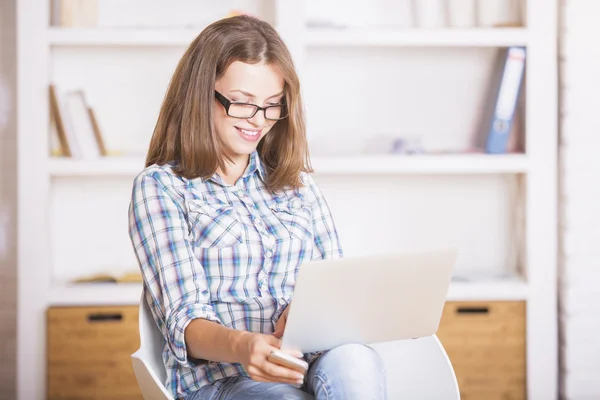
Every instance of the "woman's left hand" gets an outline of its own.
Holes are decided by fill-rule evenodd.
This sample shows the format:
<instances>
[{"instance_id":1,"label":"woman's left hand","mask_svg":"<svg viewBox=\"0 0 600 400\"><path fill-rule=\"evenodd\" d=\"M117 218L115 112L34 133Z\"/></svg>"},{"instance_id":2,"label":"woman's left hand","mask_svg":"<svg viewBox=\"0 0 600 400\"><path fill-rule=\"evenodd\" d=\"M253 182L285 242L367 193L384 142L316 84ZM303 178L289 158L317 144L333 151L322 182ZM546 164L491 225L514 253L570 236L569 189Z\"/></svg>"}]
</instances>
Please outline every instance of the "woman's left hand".
<instances>
[{"instance_id":1,"label":"woman's left hand","mask_svg":"<svg viewBox=\"0 0 600 400\"><path fill-rule=\"evenodd\" d=\"M275 326L275 331L274 329L273 335L278 338L281 338L283 335L287 320L290 308L290 303L283 312L277 322Z\"/></svg>"}]
</instances>

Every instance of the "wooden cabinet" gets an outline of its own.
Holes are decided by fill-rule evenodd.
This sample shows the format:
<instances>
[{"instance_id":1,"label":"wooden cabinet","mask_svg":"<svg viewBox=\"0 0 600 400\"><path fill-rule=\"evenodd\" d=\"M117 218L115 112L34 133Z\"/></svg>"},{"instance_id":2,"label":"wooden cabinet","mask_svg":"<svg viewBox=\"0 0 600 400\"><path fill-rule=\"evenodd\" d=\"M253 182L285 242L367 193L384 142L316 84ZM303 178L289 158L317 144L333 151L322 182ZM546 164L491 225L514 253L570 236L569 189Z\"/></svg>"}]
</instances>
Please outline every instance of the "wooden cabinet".
<instances>
[{"instance_id":1,"label":"wooden cabinet","mask_svg":"<svg viewBox=\"0 0 600 400\"><path fill-rule=\"evenodd\" d=\"M437 334L448 354L457 375L462 400L524 400L526 395L526 305L524 301L509 302L504 300L496 302L447 302L445 307Z\"/></svg>"},{"instance_id":2,"label":"wooden cabinet","mask_svg":"<svg viewBox=\"0 0 600 400\"><path fill-rule=\"evenodd\" d=\"M47 358L48 384L47 391L49 400L60 399L86 400L97 399L109 400L142 399L133 370L130 357L139 347L138 318L138 306L125 306L123 307L50 307L47 313Z\"/></svg>"},{"instance_id":3,"label":"wooden cabinet","mask_svg":"<svg viewBox=\"0 0 600 400\"><path fill-rule=\"evenodd\" d=\"M133 372L130 355L139 348L138 306L118 307L53 307L48 310L48 399L75 399L79 400L98 399L142 399ZM462 400L522 400L526 399L525 350L525 302L447 302L442 317L437 335L444 346L454 367L458 379Z\"/></svg>"}]
</instances>

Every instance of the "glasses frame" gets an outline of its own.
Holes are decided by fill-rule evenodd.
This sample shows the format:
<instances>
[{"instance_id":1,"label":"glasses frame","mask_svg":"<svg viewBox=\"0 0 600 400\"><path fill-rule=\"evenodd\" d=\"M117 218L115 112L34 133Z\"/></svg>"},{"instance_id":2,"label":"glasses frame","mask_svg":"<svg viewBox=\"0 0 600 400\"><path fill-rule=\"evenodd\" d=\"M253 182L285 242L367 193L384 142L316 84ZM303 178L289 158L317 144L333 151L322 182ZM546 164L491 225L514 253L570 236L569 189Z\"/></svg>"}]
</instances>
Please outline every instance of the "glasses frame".
<instances>
[{"instance_id":1,"label":"glasses frame","mask_svg":"<svg viewBox=\"0 0 600 400\"><path fill-rule=\"evenodd\" d=\"M258 111L263 111L264 119L274 121L282 120L288 117L288 115L285 100L279 104L262 107L255 104L250 103L238 102L233 102L228 99L219 92L215 90L215 97L224 108L228 116L235 118L242 119L249 119L254 117ZM250 116L246 117L242 117L234 116L229 113L229 109L232 104L239 105L251 106L255 108L255 110ZM275 119L266 117L266 110L275 107L280 107L286 116Z\"/></svg>"}]
</instances>

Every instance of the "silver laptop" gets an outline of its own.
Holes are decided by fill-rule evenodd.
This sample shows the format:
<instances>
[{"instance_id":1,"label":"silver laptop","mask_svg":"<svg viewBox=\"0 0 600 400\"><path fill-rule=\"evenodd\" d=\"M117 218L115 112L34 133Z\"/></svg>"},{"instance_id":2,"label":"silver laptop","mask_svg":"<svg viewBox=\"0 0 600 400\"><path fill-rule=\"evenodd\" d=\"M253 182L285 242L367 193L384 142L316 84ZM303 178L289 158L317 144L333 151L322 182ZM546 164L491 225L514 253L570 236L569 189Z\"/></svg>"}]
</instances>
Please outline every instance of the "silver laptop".
<instances>
[{"instance_id":1,"label":"silver laptop","mask_svg":"<svg viewBox=\"0 0 600 400\"><path fill-rule=\"evenodd\" d=\"M320 260L307 263L300 266L290 311L283 337L282 348L289 348L307 352L326 350L348 343L370 344L435 335L438 328L457 256L456 250L439 250L429 252L383 255L364 257L351 257L334 260Z\"/></svg>"}]
</instances>

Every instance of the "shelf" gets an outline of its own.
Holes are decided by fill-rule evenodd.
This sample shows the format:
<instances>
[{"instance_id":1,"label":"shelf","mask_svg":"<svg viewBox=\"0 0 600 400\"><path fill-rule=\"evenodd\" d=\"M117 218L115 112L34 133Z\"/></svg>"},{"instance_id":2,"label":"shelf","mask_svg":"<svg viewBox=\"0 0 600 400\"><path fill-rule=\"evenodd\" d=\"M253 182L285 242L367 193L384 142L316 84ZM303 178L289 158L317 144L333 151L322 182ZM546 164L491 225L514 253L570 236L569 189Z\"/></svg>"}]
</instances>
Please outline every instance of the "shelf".
<instances>
[{"instance_id":1,"label":"shelf","mask_svg":"<svg viewBox=\"0 0 600 400\"><path fill-rule=\"evenodd\" d=\"M398 30L354 29L308 29L307 34L307 44L314 47L337 46L394 46L403 47L418 46L441 47L493 47L524 46L528 45L528 32L526 28L507 28L485 29L479 28L477 29L451 29L429 30Z\"/></svg>"},{"instance_id":2,"label":"shelf","mask_svg":"<svg viewBox=\"0 0 600 400\"><path fill-rule=\"evenodd\" d=\"M152 28L50 28L46 31L49 44L53 46L188 46L197 36L203 30L202 26L195 29Z\"/></svg>"},{"instance_id":3,"label":"shelf","mask_svg":"<svg viewBox=\"0 0 600 400\"><path fill-rule=\"evenodd\" d=\"M497 280L471 282L452 282L448 292L447 300L452 301L523 301L528 299L528 290L527 285L524 281L515 279Z\"/></svg>"},{"instance_id":4,"label":"shelf","mask_svg":"<svg viewBox=\"0 0 600 400\"><path fill-rule=\"evenodd\" d=\"M49 299L49 306L91 306L114 305L135 305L139 304L142 291L142 284L136 283L115 284L111 283L90 283L88 284L75 284L54 288L51 292ZM470 283L458 282L452 282L447 298L450 301L488 301L499 300L510 301L527 300L527 285L521 281L491 281L489 282L474 282Z\"/></svg>"},{"instance_id":5,"label":"shelf","mask_svg":"<svg viewBox=\"0 0 600 400\"><path fill-rule=\"evenodd\" d=\"M108 157L90 160L82 160L56 157L49 160L49 169L51 177L67 177L116 176L133 177L140 173L144 169L145 161L143 157Z\"/></svg>"},{"instance_id":6,"label":"shelf","mask_svg":"<svg viewBox=\"0 0 600 400\"><path fill-rule=\"evenodd\" d=\"M527 156L521 154L501 155L471 154L461 155L417 155L413 156L373 155L365 155L338 157L331 156L327 157L320 156L312 157L312 165L316 173L323 174L338 175L351 174L356 175L379 174L503 174L526 173L528 168ZM55 177L121 176L132 177L140 173L144 167L144 158L136 157L111 157L94 160L76 160L65 158L52 158L49 162L50 176Z\"/></svg>"},{"instance_id":7,"label":"shelf","mask_svg":"<svg viewBox=\"0 0 600 400\"><path fill-rule=\"evenodd\" d=\"M353 29L308 29L304 38L306 45L314 47L333 46L381 46L484 47L526 46L528 42L528 32L526 28L466 29L415 30L400 30L366 29L357 28ZM48 43L53 46L188 46L204 27L195 28L48 28L47 33Z\"/></svg>"},{"instance_id":8,"label":"shelf","mask_svg":"<svg viewBox=\"0 0 600 400\"><path fill-rule=\"evenodd\" d=\"M516 173L527 173L527 156L519 154L511 155L457 154L455 155L416 155L412 156L392 155L378 155L343 157L313 157L313 167L316 173L335 174L455 174L493 174Z\"/></svg>"},{"instance_id":9,"label":"shelf","mask_svg":"<svg viewBox=\"0 0 600 400\"><path fill-rule=\"evenodd\" d=\"M122 305L136 305L140 302L142 291L142 283L124 283L120 284L108 283L88 283L86 284L73 284L54 288L50 291L49 302L49 306L99 306Z\"/></svg>"}]
</instances>

